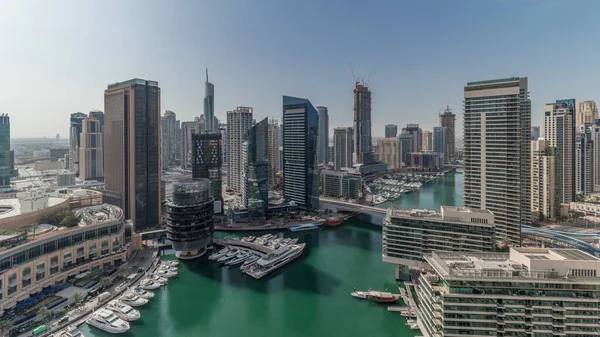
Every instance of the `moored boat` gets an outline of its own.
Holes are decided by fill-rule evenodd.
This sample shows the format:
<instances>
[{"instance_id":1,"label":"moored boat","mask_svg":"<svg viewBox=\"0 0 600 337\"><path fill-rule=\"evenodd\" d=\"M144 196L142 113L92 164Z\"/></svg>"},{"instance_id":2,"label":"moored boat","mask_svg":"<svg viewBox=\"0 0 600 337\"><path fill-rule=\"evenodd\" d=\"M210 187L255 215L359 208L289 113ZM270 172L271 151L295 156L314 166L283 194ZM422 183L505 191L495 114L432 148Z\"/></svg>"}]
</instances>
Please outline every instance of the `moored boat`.
<instances>
[{"instance_id":1,"label":"moored boat","mask_svg":"<svg viewBox=\"0 0 600 337\"><path fill-rule=\"evenodd\" d=\"M406 317L416 317L416 314L410 311L402 311L401 314L401 316Z\"/></svg>"},{"instance_id":2,"label":"moored boat","mask_svg":"<svg viewBox=\"0 0 600 337\"><path fill-rule=\"evenodd\" d=\"M140 317L140 312L134 309L130 306L121 302L118 300L114 300L109 302L106 308L114 312L116 316L126 321L137 321Z\"/></svg>"},{"instance_id":3,"label":"moored boat","mask_svg":"<svg viewBox=\"0 0 600 337\"><path fill-rule=\"evenodd\" d=\"M124 333L129 330L130 327L129 324L118 317L111 311L107 309L102 308L97 310L96 310L86 322L88 324L104 331L115 334Z\"/></svg>"},{"instance_id":4,"label":"moored boat","mask_svg":"<svg viewBox=\"0 0 600 337\"><path fill-rule=\"evenodd\" d=\"M226 263L229 266L234 266L240 264L250 257L251 254L248 252L241 252L232 259Z\"/></svg>"},{"instance_id":5,"label":"moored boat","mask_svg":"<svg viewBox=\"0 0 600 337\"><path fill-rule=\"evenodd\" d=\"M145 290L152 290L160 288L163 285L159 283L154 281L154 280L147 278L146 278L142 280L141 279L139 287Z\"/></svg>"},{"instance_id":6,"label":"moored boat","mask_svg":"<svg viewBox=\"0 0 600 337\"><path fill-rule=\"evenodd\" d=\"M177 276L177 271L169 270L161 268L158 268L153 274L162 277L169 278Z\"/></svg>"},{"instance_id":7,"label":"moored boat","mask_svg":"<svg viewBox=\"0 0 600 337\"><path fill-rule=\"evenodd\" d=\"M175 260L164 260L160 263L163 265L170 267L177 267L179 265L179 261Z\"/></svg>"},{"instance_id":8,"label":"moored boat","mask_svg":"<svg viewBox=\"0 0 600 337\"><path fill-rule=\"evenodd\" d=\"M154 297L154 293L150 292L138 287L135 287L131 292L139 297L147 299Z\"/></svg>"},{"instance_id":9,"label":"moored boat","mask_svg":"<svg viewBox=\"0 0 600 337\"><path fill-rule=\"evenodd\" d=\"M323 221L323 224L326 226L337 226L343 223L344 219L341 217L329 217Z\"/></svg>"},{"instance_id":10,"label":"moored boat","mask_svg":"<svg viewBox=\"0 0 600 337\"><path fill-rule=\"evenodd\" d=\"M387 292L383 292L370 290L367 293L368 298L377 302L384 303L388 303L393 302L399 299L400 295Z\"/></svg>"},{"instance_id":11,"label":"moored boat","mask_svg":"<svg viewBox=\"0 0 600 337\"><path fill-rule=\"evenodd\" d=\"M310 223L306 224L300 224L292 226L288 229L291 231L299 231L314 230L319 228L318 224L316 223Z\"/></svg>"},{"instance_id":12,"label":"moored boat","mask_svg":"<svg viewBox=\"0 0 600 337\"><path fill-rule=\"evenodd\" d=\"M223 256L216 261L220 262L224 262L232 258L238 254L239 252L240 251L236 248L232 248Z\"/></svg>"},{"instance_id":13,"label":"moored boat","mask_svg":"<svg viewBox=\"0 0 600 337\"><path fill-rule=\"evenodd\" d=\"M367 292L360 291L356 291L356 290L352 292L351 295L352 296L356 298L365 299L368 297Z\"/></svg>"},{"instance_id":14,"label":"moored boat","mask_svg":"<svg viewBox=\"0 0 600 337\"><path fill-rule=\"evenodd\" d=\"M148 303L148 299L137 296L135 293L131 292L126 292L120 299L121 302L129 306L135 307L142 306Z\"/></svg>"},{"instance_id":15,"label":"moored boat","mask_svg":"<svg viewBox=\"0 0 600 337\"><path fill-rule=\"evenodd\" d=\"M208 257L210 261L211 260L217 260L225 255L229 252L229 248L227 247L220 250L219 251L212 254Z\"/></svg>"}]
</instances>

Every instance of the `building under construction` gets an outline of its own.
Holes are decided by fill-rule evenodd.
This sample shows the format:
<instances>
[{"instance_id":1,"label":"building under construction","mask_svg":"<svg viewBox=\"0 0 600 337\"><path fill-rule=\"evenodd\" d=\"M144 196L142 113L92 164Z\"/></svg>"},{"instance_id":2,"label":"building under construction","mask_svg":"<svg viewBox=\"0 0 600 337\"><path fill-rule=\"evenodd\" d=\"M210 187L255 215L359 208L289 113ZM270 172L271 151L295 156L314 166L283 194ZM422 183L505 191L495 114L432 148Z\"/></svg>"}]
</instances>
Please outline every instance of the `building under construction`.
<instances>
[{"instance_id":1,"label":"building under construction","mask_svg":"<svg viewBox=\"0 0 600 337\"><path fill-rule=\"evenodd\" d=\"M451 110L448 105L445 110L439 115L440 119L440 123L441 127L446 127L445 152L445 157L448 162L454 162L456 158L455 135L455 124L456 116Z\"/></svg>"}]
</instances>

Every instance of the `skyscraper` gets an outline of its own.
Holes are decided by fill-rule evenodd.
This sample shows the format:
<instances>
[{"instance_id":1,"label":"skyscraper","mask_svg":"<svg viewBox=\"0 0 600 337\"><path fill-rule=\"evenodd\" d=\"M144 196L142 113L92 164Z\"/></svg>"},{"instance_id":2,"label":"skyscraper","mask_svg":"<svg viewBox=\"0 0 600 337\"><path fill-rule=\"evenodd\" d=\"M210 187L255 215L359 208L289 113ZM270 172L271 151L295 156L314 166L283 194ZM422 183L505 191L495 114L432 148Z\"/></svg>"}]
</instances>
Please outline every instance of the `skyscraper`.
<instances>
[{"instance_id":1,"label":"skyscraper","mask_svg":"<svg viewBox=\"0 0 600 337\"><path fill-rule=\"evenodd\" d=\"M526 78L513 77L509 78L468 83L464 88L464 201L465 207L485 209L492 211L495 216L496 230L496 238L503 239L512 244L521 244L521 225L531 224L531 194L530 190L531 160L531 106Z\"/></svg>"},{"instance_id":2,"label":"skyscraper","mask_svg":"<svg viewBox=\"0 0 600 337\"><path fill-rule=\"evenodd\" d=\"M317 164L327 164L327 153L329 141L329 135L328 112L328 108L324 106L317 106L316 108L319 114L319 123L317 155Z\"/></svg>"},{"instance_id":3,"label":"skyscraper","mask_svg":"<svg viewBox=\"0 0 600 337\"><path fill-rule=\"evenodd\" d=\"M352 168L353 139L353 131L351 127L338 127L334 129L334 156L333 160L334 164L334 169L339 170L342 168Z\"/></svg>"},{"instance_id":4,"label":"skyscraper","mask_svg":"<svg viewBox=\"0 0 600 337\"><path fill-rule=\"evenodd\" d=\"M573 126L573 112L567 104L563 103L553 103L545 105L544 120L544 138L550 147L554 148L555 163L557 166L555 170L555 177L557 180L555 184L555 191L558 197L556 205L557 209L554 213L559 214L559 208L561 203L568 203L575 200L575 183L573 158L574 139Z\"/></svg>"},{"instance_id":5,"label":"skyscraper","mask_svg":"<svg viewBox=\"0 0 600 337\"><path fill-rule=\"evenodd\" d=\"M319 187L316 158L319 118L318 112L307 99L283 96L283 147L284 167L283 171L284 199L295 202L301 209L319 209Z\"/></svg>"},{"instance_id":6,"label":"skyscraper","mask_svg":"<svg viewBox=\"0 0 600 337\"><path fill-rule=\"evenodd\" d=\"M388 164L388 169L398 169L402 167L402 155L401 144L400 140L396 137L391 137L389 138L379 139L377 142L377 152L379 156L379 160L384 163Z\"/></svg>"},{"instance_id":7,"label":"skyscraper","mask_svg":"<svg viewBox=\"0 0 600 337\"><path fill-rule=\"evenodd\" d=\"M10 119L8 114L0 114L0 192L3 192L5 190L10 190L10 179L12 175L11 162L10 137Z\"/></svg>"},{"instance_id":8,"label":"skyscraper","mask_svg":"<svg viewBox=\"0 0 600 337\"><path fill-rule=\"evenodd\" d=\"M555 191L556 181L555 172L556 166L554 152L554 148L550 146L548 141L540 137L539 139L531 141L532 145L531 149L532 153L531 184L531 206L534 219L554 219L556 215L558 199Z\"/></svg>"},{"instance_id":9,"label":"skyscraper","mask_svg":"<svg viewBox=\"0 0 600 337\"><path fill-rule=\"evenodd\" d=\"M593 152L592 156L593 160L593 165L594 169L593 174L593 192L600 192L600 119L596 119L591 127L592 132Z\"/></svg>"},{"instance_id":10,"label":"skyscraper","mask_svg":"<svg viewBox=\"0 0 600 337\"><path fill-rule=\"evenodd\" d=\"M397 137L398 129L397 125L393 124L387 124L385 127L385 138L388 138Z\"/></svg>"},{"instance_id":11,"label":"skyscraper","mask_svg":"<svg viewBox=\"0 0 600 337\"><path fill-rule=\"evenodd\" d=\"M139 231L161 224L161 211L160 198L161 194L160 165L160 117L161 91L156 81L149 81L141 79L133 79L128 81L108 85L104 93L105 117L105 131L106 137L105 146L105 186L107 190L115 192L120 200L118 204L124 211L126 218L131 219L134 225L134 231ZM111 200L114 204L117 200Z\"/></svg>"},{"instance_id":12,"label":"skyscraper","mask_svg":"<svg viewBox=\"0 0 600 337\"><path fill-rule=\"evenodd\" d=\"M192 135L192 178L207 178L210 182L210 187L211 195L214 200L215 213L221 213L223 200L222 193L222 156L221 152L222 146L222 141L221 134L217 133L197 133Z\"/></svg>"},{"instance_id":13,"label":"skyscraper","mask_svg":"<svg viewBox=\"0 0 600 337\"><path fill-rule=\"evenodd\" d=\"M100 131L102 138L102 143L101 145L104 150L105 146L105 116L103 112L99 110L93 110L89 112L88 116L91 117L95 118L99 121ZM102 166L102 172L104 172L104 161L103 159ZM101 155L104 156L104 153Z\"/></svg>"},{"instance_id":14,"label":"skyscraper","mask_svg":"<svg viewBox=\"0 0 600 337\"><path fill-rule=\"evenodd\" d=\"M440 115L440 127L447 127L446 138L446 149L444 152L446 157L449 162L453 162L456 158L455 133L455 123L456 117L449 107L448 105Z\"/></svg>"},{"instance_id":15,"label":"skyscraper","mask_svg":"<svg viewBox=\"0 0 600 337\"><path fill-rule=\"evenodd\" d=\"M266 215L268 208L268 179L269 157L269 140L268 135L269 123L268 118L265 118L253 126L248 131L248 137L244 144L246 146L243 166L241 168L245 170L244 179L244 189L242 192L244 202L251 216L262 216Z\"/></svg>"},{"instance_id":16,"label":"skyscraper","mask_svg":"<svg viewBox=\"0 0 600 337\"><path fill-rule=\"evenodd\" d=\"M238 107L234 110L227 112L227 138L228 158L227 157L228 166L227 185L237 193L242 193L242 171L243 169L241 160L242 148L242 143L246 139L248 130L252 127L253 119L253 108L249 107Z\"/></svg>"},{"instance_id":17,"label":"skyscraper","mask_svg":"<svg viewBox=\"0 0 600 337\"><path fill-rule=\"evenodd\" d=\"M103 140L101 131L100 122L97 118L91 116L83 120L82 125L82 131L80 135L79 162L79 177L85 180L96 180L104 178L104 156L102 144L103 144Z\"/></svg>"},{"instance_id":18,"label":"skyscraper","mask_svg":"<svg viewBox=\"0 0 600 337\"><path fill-rule=\"evenodd\" d=\"M593 192L593 175L594 171L593 160L593 153L595 144L593 144L592 137L592 130L584 125L582 131L577 135L576 144L576 153L574 154L576 159L575 172L575 189L576 193L586 196Z\"/></svg>"},{"instance_id":19,"label":"skyscraper","mask_svg":"<svg viewBox=\"0 0 600 337\"><path fill-rule=\"evenodd\" d=\"M161 119L161 147L162 161L161 161L163 170L168 169L171 163L176 163L181 151L179 147L181 138L176 116L174 112L167 109Z\"/></svg>"},{"instance_id":20,"label":"skyscraper","mask_svg":"<svg viewBox=\"0 0 600 337\"><path fill-rule=\"evenodd\" d=\"M79 157L80 137L82 129L82 124L84 119L88 117L85 113L78 112L70 115L70 128L69 149L70 147L69 156L69 162L68 169L74 172L78 175L79 173Z\"/></svg>"},{"instance_id":21,"label":"skyscraper","mask_svg":"<svg viewBox=\"0 0 600 337\"><path fill-rule=\"evenodd\" d=\"M412 136L413 138L412 145L414 146L408 151L411 152L420 152L422 149L422 142L423 144L422 135L422 130L419 126L419 124L407 124L407 126L401 130L401 134L408 134Z\"/></svg>"},{"instance_id":22,"label":"skyscraper","mask_svg":"<svg viewBox=\"0 0 600 337\"><path fill-rule=\"evenodd\" d=\"M531 129L531 139L533 140L537 140L539 139L541 135L540 130L540 126L532 126Z\"/></svg>"},{"instance_id":23,"label":"skyscraper","mask_svg":"<svg viewBox=\"0 0 600 337\"><path fill-rule=\"evenodd\" d=\"M268 140L269 144L268 155L268 176L269 186L272 187L275 185L276 179L276 174L278 170L278 152L280 144L279 141L279 135L280 131L278 121L272 118L268 125Z\"/></svg>"},{"instance_id":24,"label":"skyscraper","mask_svg":"<svg viewBox=\"0 0 600 337\"><path fill-rule=\"evenodd\" d=\"M444 162L447 162L446 157L446 155L445 151L447 150L446 142L447 138L447 128L445 127L434 127L433 130L433 152L439 153L442 154L443 158L444 158Z\"/></svg>"},{"instance_id":25,"label":"skyscraper","mask_svg":"<svg viewBox=\"0 0 600 337\"><path fill-rule=\"evenodd\" d=\"M371 92L367 86L356 81L354 92L354 148L356 160L357 163L365 163L364 154L368 154L372 153L371 117Z\"/></svg>"},{"instance_id":26,"label":"skyscraper","mask_svg":"<svg viewBox=\"0 0 600 337\"><path fill-rule=\"evenodd\" d=\"M428 151L432 151L433 149L433 141L432 132L430 131L422 131L422 145L421 150L426 152Z\"/></svg>"},{"instance_id":27,"label":"skyscraper","mask_svg":"<svg viewBox=\"0 0 600 337\"><path fill-rule=\"evenodd\" d=\"M412 134L406 133L402 133L399 135L399 139L401 143L402 159L404 166L409 166L410 164L410 155L413 151L414 145L414 137Z\"/></svg>"},{"instance_id":28,"label":"skyscraper","mask_svg":"<svg viewBox=\"0 0 600 337\"><path fill-rule=\"evenodd\" d=\"M577 130L581 130L582 125L586 125L588 126L594 124L594 121L599 118L598 109L595 101L583 101L577 103L576 108L576 112L575 125Z\"/></svg>"},{"instance_id":29,"label":"skyscraper","mask_svg":"<svg viewBox=\"0 0 600 337\"><path fill-rule=\"evenodd\" d=\"M206 132L209 133L215 132L218 126L219 125L214 125L214 85L208 81L208 69L206 69L205 93L204 102L204 115L206 119Z\"/></svg>"},{"instance_id":30,"label":"skyscraper","mask_svg":"<svg viewBox=\"0 0 600 337\"><path fill-rule=\"evenodd\" d=\"M192 158L192 137L194 134L205 133L205 125L197 119L195 121L181 122L180 158L180 162L182 169L187 169L191 166Z\"/></svg>"}]
</instances>

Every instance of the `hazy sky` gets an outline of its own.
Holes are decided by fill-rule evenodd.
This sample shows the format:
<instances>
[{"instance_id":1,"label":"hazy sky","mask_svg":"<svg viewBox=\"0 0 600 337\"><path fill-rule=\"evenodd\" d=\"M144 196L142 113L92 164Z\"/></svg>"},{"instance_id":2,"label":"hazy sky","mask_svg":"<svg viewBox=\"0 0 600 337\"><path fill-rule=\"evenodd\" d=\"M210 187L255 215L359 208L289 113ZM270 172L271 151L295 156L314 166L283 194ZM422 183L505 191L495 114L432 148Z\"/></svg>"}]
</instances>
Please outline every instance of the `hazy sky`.
<instances>
[{"instance_id":1,"label":"hazy sky","mask_svg":"<svg viewBox=\"0 0 600 337\"><path fill-rule=\"evenodd\" d=\"M158 81L162 91L162 110L175 110L180 120L190 120L202 113L205 68L209 67L210 79L215 85L216 116L224 120L226 111L241 105L254 107L255 119L281 116L282 94L308 98L313 104L329 106L330 127L352 125L352 93L354 81L347 62L352 64L356 76L367 78L373 68L369 84L373 94L373 136L383 136L384 124L420 123L425 130L438 124L437 112L448 104L461 117L462 111L463 87L467 81L516 76L528 76L533 106L533 125L539 125L544 103L557 99L600 100L600 25L598 19L600 1L556 0L416 0L412 1L340 0L200 0L53 1L1 0L0 5L0 113L10 113L13 137L67 136L69 113L103 108L103 92L107 84L137 77Z\"/></svg>"}]
</instances>

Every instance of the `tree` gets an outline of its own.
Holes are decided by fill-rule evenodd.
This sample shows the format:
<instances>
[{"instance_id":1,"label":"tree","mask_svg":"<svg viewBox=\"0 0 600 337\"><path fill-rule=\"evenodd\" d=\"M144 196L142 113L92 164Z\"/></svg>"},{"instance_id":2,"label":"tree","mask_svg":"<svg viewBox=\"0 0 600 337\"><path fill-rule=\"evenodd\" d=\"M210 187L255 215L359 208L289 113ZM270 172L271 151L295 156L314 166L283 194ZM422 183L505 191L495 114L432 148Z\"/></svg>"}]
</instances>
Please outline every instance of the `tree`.
<instances>
[{"instance_id":1,"label":"tree","mask_svg":"<svg viewBox=\"0 0 600 337\"><path fill-rule=\"evenodd\" d=\"M105 276L100 279L100 283L103 289L105 289L109 288L112 284L112 280L107 276Z\"/></svg>"},{"instance_id":2,"label":"tree","mask_svg":"<svg viewBox=\"0 0 600 337\"><path fill-rule=\"evenodd\" d=\"M124 264L120 266L119 266L118 270L119 274L124 275L125 271L126 272L128 268L128 266Z\"/></svg>"},{"instance_id":3,"label":"tree","mask_svg":"<svg viewBox=\"0 0 600 337\"><path fill-rule=\"evenodd\" d=\"M68 228L73 227L78 225L81 219L80 217L74 214L70 214L68 215L60 221L59 226L60 227L66 227Z\"/></svg>"},{"instance_id":4,"label":"tree","mask_svg":"<svg viewBox=\"0 0 600 337\"><path fill-rule=\"evenodd\" d=\"M71 296L71 301L75 308L79 310L81 308L81 304L84 300L84 296L81 293L77 292Z\"/></svg>"},{"instance_id":5,"label":"tree","mask_svg":"<svg viewBox=\"0 0 600 337\"><path fill-rule=\"evenodd\" d=\"M46 307L47 306L43 306L39 308L37 312L38 316L41 318L42 322L42 323L46 323L52 320L53 316L53 312Z\"/></svg>"},{"instance_id":6,"label":"tree","mask_svg":"<svg viewBox=\"0 0 600 337\"><path fill-rule=\"evenodd\" d=\"M7 332L9 332L13 325L12 321L8 320L9 319L5 319L0 321L0 335L3 337L5 336Z\"/></svg>"}]
</instances>

